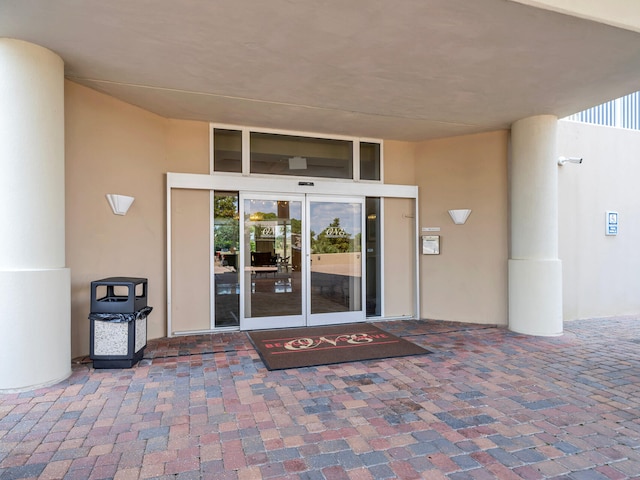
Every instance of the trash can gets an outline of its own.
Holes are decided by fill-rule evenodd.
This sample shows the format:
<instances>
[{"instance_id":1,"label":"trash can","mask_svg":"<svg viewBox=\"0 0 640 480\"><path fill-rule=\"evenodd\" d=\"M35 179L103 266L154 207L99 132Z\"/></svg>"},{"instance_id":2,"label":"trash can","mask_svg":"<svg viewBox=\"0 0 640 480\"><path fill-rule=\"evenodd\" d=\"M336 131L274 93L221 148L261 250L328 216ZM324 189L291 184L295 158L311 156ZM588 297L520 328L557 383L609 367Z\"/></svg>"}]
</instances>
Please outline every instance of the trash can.
<instances>
[{"instance_id":1,"label":"trash can","mask_svg":"<svg viewBox=\"0 0 640 480\"><path fill-rule=\"evenodd\" d=\"M112 277L91 282L90 343L90 356L95 369L108 368L130 368L142 359L147 340L147 318L152 309L147 304L147 279L132 277Z\"/></svg>"}]
</instances>

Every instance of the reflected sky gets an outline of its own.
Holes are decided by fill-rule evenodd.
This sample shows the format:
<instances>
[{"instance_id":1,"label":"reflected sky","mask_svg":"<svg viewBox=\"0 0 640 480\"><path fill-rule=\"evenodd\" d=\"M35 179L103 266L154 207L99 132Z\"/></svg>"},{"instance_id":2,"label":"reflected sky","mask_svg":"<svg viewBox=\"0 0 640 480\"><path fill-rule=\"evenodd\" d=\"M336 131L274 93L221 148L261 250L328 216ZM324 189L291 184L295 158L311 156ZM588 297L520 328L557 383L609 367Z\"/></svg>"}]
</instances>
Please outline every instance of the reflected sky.
<instances>
[{"instance_id":1,"label":"reflected sky","mask_svg":"<svg viewBox=\"0 0 640 480\"><path fill-rule=\"evenodd\" d=\"M248 215L260 212L266 214L278 214L278 201L274 200L245 200L245 215ZM289 218L297 219L301 219L302 215L302 205L300 201L289 201Z\"/></svg>"},{"instance_id":2,"label":"reflected sky","mask_svg":"<svg viewBox=\"0 0 640 480\"><path fill-rule=\"evenodd\" d=\"M340 218L340 227L353 238L359 233L361 233L361 223L362 205L358 203L325 202L313 201L310 204L310 208L309 229L318 234L331 225L335 218ZM278 202L274 200L245 200L245 215L248 216L254 213L274 214L278 215ZM291 201L289 204L289 218L301 219L302 215L302 202L298 201Z\"/></svg>"},{"instance_id":3,"label":"reflected sky","mask_svg":"<svg viewBox=\"0 0 640 480\"><path fill-rule=\"evenodd\" d=\"M339 218L341 226L353 239L357 233L361 233L361 204L355 203L319 202L313 201L310 205L310 229L318 234L331 225L335 218Z\"/></svg>"}]
</instances>

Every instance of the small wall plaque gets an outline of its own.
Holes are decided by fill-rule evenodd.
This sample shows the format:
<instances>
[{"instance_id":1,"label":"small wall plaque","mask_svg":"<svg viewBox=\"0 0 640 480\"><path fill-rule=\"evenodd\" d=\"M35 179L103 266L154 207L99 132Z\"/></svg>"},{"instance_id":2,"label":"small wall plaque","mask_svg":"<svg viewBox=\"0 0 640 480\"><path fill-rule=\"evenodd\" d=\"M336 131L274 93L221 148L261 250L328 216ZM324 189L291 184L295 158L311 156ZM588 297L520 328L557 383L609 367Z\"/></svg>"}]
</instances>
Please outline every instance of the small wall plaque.
<instances>
[{"instance_id":1,"label":"small wall plaque","mask_svg":"<svg viewBox=\"0 0 640 480\"><path fill-rule=\"evenodd\" d=\"M438 255L440 252L440 235L423 235L422 238L422 255Z\"/></svg>"}]
</instances>

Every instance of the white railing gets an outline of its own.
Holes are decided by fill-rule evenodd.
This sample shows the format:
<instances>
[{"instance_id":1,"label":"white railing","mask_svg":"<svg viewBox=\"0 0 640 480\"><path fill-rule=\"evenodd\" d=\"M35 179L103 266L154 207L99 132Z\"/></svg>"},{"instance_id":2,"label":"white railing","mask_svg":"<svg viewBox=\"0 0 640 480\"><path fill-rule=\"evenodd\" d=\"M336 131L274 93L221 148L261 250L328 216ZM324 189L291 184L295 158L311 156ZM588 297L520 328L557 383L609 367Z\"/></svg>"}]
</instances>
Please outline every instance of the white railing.
<instances>
[{"instance_id":1,"label":"white railing","mask_svg":"<svg viewBox=\"0 0 640 480\"><path fill-rule=\"evenodd\" d=\"M640 91L627 96L599 105L567 117L565 118L568 120L607 126L640 130Z\"/></svg>"}]
</instances>

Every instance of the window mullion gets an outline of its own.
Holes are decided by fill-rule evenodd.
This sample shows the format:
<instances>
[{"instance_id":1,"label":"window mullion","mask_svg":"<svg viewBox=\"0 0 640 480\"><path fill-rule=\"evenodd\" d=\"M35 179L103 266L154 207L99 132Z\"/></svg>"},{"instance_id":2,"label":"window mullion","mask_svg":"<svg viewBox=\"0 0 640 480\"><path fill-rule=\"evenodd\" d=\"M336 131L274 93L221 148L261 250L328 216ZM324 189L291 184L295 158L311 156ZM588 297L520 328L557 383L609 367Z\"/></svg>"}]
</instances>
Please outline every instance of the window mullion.
<instances>
[{"instance_id":1,"label":"window mullion","mask_svg":"<svg viewBox=\"0 0 640 480\"><path fill-rule=\"evenodd\" d=\"M247 129L242 129L242 175L250 175L250 161L251 157L250 142L250 131Z\"/></svg>"},{"instance_id":2,"label":"window mullion","mask_svg":"<svg viewBox=\"0 0 640 480\"><path fill-rule=\"evenodd\" d=\"M360 140L355 140L352 142L353 146L353 181L360 181Z\"/></svg>"}]
</instances>

